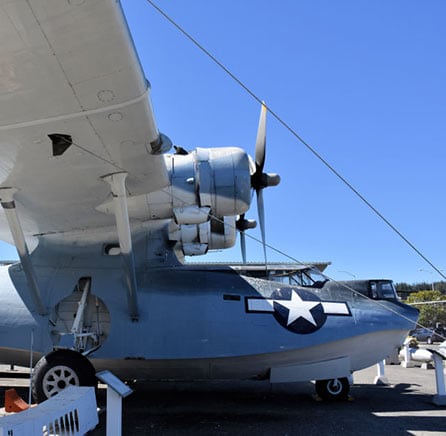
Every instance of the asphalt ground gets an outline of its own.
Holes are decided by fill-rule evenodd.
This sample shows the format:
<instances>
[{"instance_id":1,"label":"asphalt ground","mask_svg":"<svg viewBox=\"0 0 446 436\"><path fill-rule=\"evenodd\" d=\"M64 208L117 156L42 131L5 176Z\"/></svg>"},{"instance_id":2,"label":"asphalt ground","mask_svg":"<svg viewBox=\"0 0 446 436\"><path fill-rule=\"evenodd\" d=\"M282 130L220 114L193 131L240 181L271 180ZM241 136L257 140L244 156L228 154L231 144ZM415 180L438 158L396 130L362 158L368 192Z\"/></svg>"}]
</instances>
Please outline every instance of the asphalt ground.
<instances>
[{"instance_id":1,"label":"asphalt ground","mask_svg":"<svg viewBox=\"0 0 446 436\"><path fill-rule=\"evenodd\" d=\"M375 366L355 373L349 401L335 402L321 402L314 398L314 386L310 383L279 385L272 386L266 382L220 382L200 384L182 383L158 383L138 382L131 386L135 392L123 400L123 418L122 435L292 435L380 435L385 432L389 435L446 435L446 407L435 406L432 402L432 397L436 392L435 373L434 369L404 368L399 365L385 365L385 373L389 386L374 385L374 379L377 374ZM4 389L15 387L22 398L28 399L28 381L26 373L18 371L8 371L8 378L0 378L0 403L4 402ZM91 435L106 435L106 412L102 412L98 426ZM100 407L106 408L106 391L103 387L98 390L97 400Z\"/></svg>"}]
</instances>

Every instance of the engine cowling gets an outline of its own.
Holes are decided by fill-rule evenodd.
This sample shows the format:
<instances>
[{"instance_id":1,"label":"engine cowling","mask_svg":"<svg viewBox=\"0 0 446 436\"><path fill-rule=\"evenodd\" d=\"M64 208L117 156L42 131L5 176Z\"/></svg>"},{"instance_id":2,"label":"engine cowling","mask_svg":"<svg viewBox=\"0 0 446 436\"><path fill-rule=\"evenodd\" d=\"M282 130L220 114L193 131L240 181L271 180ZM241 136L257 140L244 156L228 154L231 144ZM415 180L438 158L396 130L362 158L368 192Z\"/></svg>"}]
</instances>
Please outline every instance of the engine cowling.
<instances>
[{"instance_id":1,"label":"engine cowling","mask_svg":"<svg viewBox=\"0 0 446 436\"><path fill-rule=\"evenodd\" d=\"M184 205L195 205L202 208L210 208L214 216L234 216L244 213L249 207L251 196L250 190L251 186L251 176L249 158L244 150L233 147L213 148L209 149L199 148L187 155L170 155L171 184L173 208L184 207Z\"/></svg>"},{"instance_id":2,"label":"engine cowling","mask_svg":"<svg viewBox=\"0 0 446 436\"><path fill-rule=\"evenodd\" d=\"M172 222L169 227L169 239L178 242L184 255L193 256L206 254L208 250L229 248L235 245L236 239L236 232L235 217L220 217L222 218L212 219L204 223L198 224L184 224L180 225Z\"/></svg>"}]
</instances>

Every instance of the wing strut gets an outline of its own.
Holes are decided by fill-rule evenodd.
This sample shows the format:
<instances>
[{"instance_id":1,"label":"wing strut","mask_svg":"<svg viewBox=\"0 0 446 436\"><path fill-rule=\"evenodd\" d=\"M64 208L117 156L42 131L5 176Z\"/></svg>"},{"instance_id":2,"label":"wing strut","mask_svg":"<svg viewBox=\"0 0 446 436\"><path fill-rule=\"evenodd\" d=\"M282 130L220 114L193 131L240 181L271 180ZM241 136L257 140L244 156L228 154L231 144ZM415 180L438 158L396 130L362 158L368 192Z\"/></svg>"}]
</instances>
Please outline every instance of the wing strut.
<instances>
[{"instance_id":1,"label":"wing strut","mask_svg":"<svg viewBox=\"0 0 446 436\"><path fill-rule=\"evenodd\" d=\"M110 184L111 190L113 197L114 211L121 254L124 260L127 285L127 293L130 316L133 321L137 321L139 317L137 299L137 289L135 268L128 211L127 202L125 182L127 175L125 171L104 176L101 178Z\"/></svg>"},{"instance_id":2,"label":"wing strut","mask_svg":"<svg viewBox=\"0 0 446 436\"><path fill-rule=\"evenodd\" d=\"M31 260L21 224L19 220L14 199L14 195L18 190L14 188L0 188L0 201L5 213L15 246L17 250L21 263L31 294L32 299L38 313L42 316L48 314L43 304L40 290L38 285L36 275Z\"/></svg>"}]
</instances>

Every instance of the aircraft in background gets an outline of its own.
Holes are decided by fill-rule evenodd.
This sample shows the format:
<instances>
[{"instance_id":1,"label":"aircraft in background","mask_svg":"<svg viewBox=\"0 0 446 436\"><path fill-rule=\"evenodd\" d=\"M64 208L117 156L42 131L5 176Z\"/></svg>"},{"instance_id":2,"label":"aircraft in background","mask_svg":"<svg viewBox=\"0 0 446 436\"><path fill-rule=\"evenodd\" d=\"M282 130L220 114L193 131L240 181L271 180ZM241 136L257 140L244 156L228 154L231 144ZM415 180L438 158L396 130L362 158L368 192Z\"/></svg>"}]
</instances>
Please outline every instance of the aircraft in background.
<instances>
[{"instance_id":1,"label":"aircraft in background","mask_svg":"<svg viewBox=\"0 0 446 436\"><path fill-rule=\"evenodd\" d=\"M178 146L172 154L170 139L158 131L149 97L150 88L142 70L119 3L114 0L81 1L31 0L1 3L0 22L3 37L0 52L0 199L3 211L0 215L0 238L17 246L20 263L0 266L0 361L27 366L32 349L34 362L33 391L38 402L52 396L69 385L94 385L96 371L108 369L124 379L208 380L213 379L268 379L273 382L315 380L318 393L325 398L346 398L349 388L347 378L352 372L378 362L400 345L417 319L417 309L399 303L391 280L358 281L359 291L317 277L315 266L270 266L276 273L261 277L259 268L185 264L185 256L203 255L209 250L234 246L237 230L244 232L255 224L245 218L254 190L258 197L260 227L264 236L263 188L279 184L279 176L264 172L266 107L262 106L254 160L241 147L201 148L188 152Z\"/></svg>"}]
</instances>

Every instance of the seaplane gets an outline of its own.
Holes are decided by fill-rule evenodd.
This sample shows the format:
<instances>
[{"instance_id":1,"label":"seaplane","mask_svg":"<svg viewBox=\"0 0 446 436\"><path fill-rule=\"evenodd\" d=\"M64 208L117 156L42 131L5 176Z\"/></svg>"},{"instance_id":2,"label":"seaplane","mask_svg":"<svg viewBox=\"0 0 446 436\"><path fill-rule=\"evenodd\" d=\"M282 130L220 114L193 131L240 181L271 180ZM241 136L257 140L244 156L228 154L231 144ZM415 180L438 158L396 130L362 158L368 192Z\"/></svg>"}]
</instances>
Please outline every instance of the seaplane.
<instances>
[{"instance_id":1,"label":"seaplane","mask_svg":"<svg viewBox=\"0 0 446 436\"><path fill-rule=\"evenodd\" d=\"M37 402L42 402L70 385L96 385L95 372L107 369L123 379L178 380L214 380L267 379L274 383L316 380L316 390L325 398L345 398L348 392L348 378L352 372L379 362L397 348L415 324L418 311L399 302L391 280L369 280L348 285L321 278L315 265L275 267L276 274L262 275L266 266L189 264L184 259L233 246L240 232L243 252L245 234L255 223L245 218L255 191L259 210L259 224L264 235L263 189L279 184L279 175L264 172L266 107L262 105L254 159L244 149L235 147L185 149L173 145L169 137L158 130L150 97L151 87L141 67L121 6L117 0L0 0L0 96L0 239L16 246L19 262L0 265L0 361L6 364L33 365L32 390Z\"/></svg>"}]
</instances>

